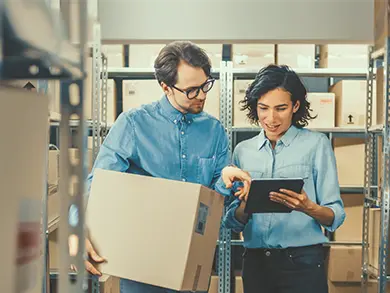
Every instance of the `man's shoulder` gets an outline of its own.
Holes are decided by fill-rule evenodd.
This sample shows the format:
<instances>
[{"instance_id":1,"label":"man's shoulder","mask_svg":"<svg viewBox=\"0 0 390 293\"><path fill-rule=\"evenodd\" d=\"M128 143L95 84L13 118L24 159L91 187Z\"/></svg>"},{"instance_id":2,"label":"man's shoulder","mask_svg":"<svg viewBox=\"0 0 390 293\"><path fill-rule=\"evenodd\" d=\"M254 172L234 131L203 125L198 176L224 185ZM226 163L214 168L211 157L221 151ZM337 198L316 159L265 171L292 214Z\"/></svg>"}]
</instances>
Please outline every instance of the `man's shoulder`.
<instances>
[{"instance_id":1,"label":"man's shoulder","mask_svg":"<svg viewBox=\"0 0 390 293\"><path fill-rule=\"evenodd\" d=\"M148 115L153 114L158 110L158 101L153 102L148 104L143 104L137 107L128 109L124 112L124 115L129 118L135 119L136 118L148 116Z\"/></svg>"}]
</instances>

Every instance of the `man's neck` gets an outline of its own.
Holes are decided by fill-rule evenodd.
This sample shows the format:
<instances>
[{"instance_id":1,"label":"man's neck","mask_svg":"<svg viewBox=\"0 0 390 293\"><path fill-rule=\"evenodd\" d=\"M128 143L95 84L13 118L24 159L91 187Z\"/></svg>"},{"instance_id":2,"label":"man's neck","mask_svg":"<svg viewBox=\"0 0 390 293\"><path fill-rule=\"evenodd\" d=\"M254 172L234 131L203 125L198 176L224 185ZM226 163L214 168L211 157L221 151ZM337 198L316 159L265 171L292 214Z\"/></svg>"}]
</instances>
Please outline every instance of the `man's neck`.
<instances>
[{"instance_id":1,"label":"man's neck","mask_svg":"<svg viewBox=\"0 0 390 293\"><path fill-rule=\"evenodd\" d=\"M184 109L178 104L174 98L175 97L171 97L167 96L167 98L169 102L172 106L173 107L177 110L183 114L187 114L188 112L188 111Z\"/></svg>"}]
</instances>

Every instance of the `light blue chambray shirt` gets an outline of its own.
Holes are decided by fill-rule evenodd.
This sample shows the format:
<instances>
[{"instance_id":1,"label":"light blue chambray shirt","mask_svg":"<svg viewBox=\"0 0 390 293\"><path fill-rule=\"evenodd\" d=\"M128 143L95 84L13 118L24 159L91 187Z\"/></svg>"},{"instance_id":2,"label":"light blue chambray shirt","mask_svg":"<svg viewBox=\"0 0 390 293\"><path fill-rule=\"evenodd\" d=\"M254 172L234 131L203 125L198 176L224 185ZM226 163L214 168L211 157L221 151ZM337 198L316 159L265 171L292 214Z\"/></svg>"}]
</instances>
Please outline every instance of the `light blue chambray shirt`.
<instances>
[{"instance_id":1,"label":"light blue chambray shirt","mask_svg":"<svg viewBox=\"0 0 390 293\"><path fill-rule=\"evenodd\" d=\"M225 130L219 120L204 112L197 114L183 114L174 108L164 94L161 100L122 113L118 118L109 132L101 147L90 174L87 179L87 191L89 191L93 177L93 173L96 168L156 177L202 184L210 188L214 189L217 183L222 186L221 171L229 163L228 140Z\"/></svg>"},{"instance_id":2,"label":"light blue chambray shirt","mask_svg":"<svg viewBox=\"0 0 390 293\"><path fill-rule=\"evenodd\" d=\"M239 143L236 147L233 154L233 163L240 168L249 172L253 178L277 178L300 177L304 178L304 189L311 200L320 205L332 209L335 215L333 225L323 227L332 232L343 223L345 217L344 205L341 199L335 158L330 141L324 134L291 126L273 149L270 142L266 137L264 131L254 138ZM305 246L329 242L328 238L322 233L320 223L304 213L296 211L289 213L274 213L254 214L245 226L235 218L235 212L240 203L239 199L234 199L229 206L223 222L226 227L238 232L244 231L244 246L248 248L281 248Z\"/></svg>"}]
</instances>

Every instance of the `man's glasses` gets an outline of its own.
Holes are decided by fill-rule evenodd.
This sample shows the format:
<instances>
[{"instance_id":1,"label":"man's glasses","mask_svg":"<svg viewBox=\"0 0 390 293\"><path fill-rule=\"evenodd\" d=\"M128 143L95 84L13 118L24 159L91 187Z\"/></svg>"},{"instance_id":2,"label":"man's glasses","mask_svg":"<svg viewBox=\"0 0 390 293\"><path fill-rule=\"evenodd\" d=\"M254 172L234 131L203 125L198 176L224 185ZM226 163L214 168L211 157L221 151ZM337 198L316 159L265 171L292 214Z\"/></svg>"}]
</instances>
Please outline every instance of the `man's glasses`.
<instances>
[{"instance_id":1,"label":"man's glasses","mask_svg":"<svg viewBox=\"0 0 390 293\"><path fill-rule=\"evenodd\" d=\"M171 87L185 94L189 100L195 99L199 94L201 89L204 93L206 93L211 90L215 81L215 79L208 79L207 81L198 87L192 87L186 90L182 90L178 88L173 85Z\"/></svg>"}]
</instances>

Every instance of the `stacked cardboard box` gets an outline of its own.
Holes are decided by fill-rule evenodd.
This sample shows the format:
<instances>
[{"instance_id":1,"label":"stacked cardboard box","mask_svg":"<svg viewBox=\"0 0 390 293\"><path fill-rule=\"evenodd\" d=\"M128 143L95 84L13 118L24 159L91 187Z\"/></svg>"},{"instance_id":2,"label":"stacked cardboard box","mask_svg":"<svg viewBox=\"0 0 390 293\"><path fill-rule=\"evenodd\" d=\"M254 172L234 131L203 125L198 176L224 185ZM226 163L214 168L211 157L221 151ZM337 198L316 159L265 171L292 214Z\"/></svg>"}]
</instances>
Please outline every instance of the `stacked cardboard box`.
<instances>
[{"instance_id":1,"label":"stacked cardboard box","mask_svg":"<svg viewBox=\"0 0 390 293\"><path fill-rule=\"evenodd\" d=\"M321 46L320 51L320 68L338 68L347 69L351 68L364 69L368 68L368 45L348 45L344 44L342 45L330 44Z\"/></svg>"},{"instance_id":2,"label":"stacked cardboard box","mask_svg":"<svg viewBox=\"0 0 390 293\"><path fill-rule=\"evenodd\" d=\"M299 44L281 44L277 46L277 54L276 61L277 59L277 64L286 65L294 69L311 69L315 68L315 45Z\"/></svg>"},{"instance_id":3,"label":"stacked cardboard box","mask_svg":"<svg viewBox=\"0 0 390 293\"><path fill-rule=\"evenodd\" d=\"M233 66L237 68L254 68L259 69L262 67L275 63L275 46L272 44L233 44L232 49L233 57L232 55Z\"/></svg>"}]
</instances>

